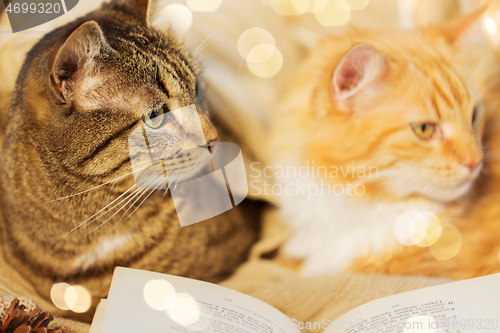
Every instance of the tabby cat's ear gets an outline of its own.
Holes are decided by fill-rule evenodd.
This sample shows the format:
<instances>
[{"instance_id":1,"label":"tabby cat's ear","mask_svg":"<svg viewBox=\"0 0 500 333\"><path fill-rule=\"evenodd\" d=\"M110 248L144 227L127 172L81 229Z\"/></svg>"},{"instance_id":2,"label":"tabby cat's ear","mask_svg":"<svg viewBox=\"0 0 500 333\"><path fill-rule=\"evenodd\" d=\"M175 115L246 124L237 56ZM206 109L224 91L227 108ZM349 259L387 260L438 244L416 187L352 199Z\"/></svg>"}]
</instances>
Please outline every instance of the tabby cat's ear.
<instances>
[{"instance_id":1,"label":"tabby cat's ear","mask_svg":"<svg viewBox=\"0 0 500 333\"><path fill-rule=\"evenodd\" d=\"M64 102L68 99L74 89L79 85L84 85L85 81L90 78L92 72L95 67L96 58L106 49L111 50L105 39L101 29L98 23L94 21L88 21L79 26L66 40L57 52L52 71L52 82L56 91L57 96Z\"/></svg>"},{"instance_id":2,"label":"tabby cat's ear","mask_svg":"<svg viewBox=\"0 0 500 333\"><path fill-rule=\"evenodd\" d=\"M115 6L124 12L134 16L140 20L143 25L149 27L150 17L149 19L150 14L149 14L154 1L152 0L114 0L113 2Z\"/></svg>"},{"instance_id":3,"label":"tabby cat's ear","mask_svg":"<svg viewBox=\"0 0 500 333\"><path fill-rule=\"evenodd\" d=\"M453 45L459 41L480 19L483 14L487 8L487 6L483 6L467 15L463 16L448 23L440 26L432 26L427 28L427 32L432 35L436 34L444 37L447 42Z\"/></svg>"},{"instance_id":4,"label":"tabby cat's ear","mask_svg":"<svg viewBox=\"0 0 500 333\"><path fill-rule=\"evenodd\" d=\"M333 78L332 87L335 102L340 109L344 111L347 107L347 100L363 90L369 90L385 72L388 66L388 62L385 55L371 45L363 44L353 47L343 59L335 71Z\"/></svg>"},{"instance_id":5,"label":"tabby cat's ear","mask_svg":"<svg viewBox=\"0 0 500 333\"><path fill-rule=\"evenodd\" d=\"M156 0L112 0L115 7L123 12L130 14L139 19L140 22L145 26L151 28L158 28L160 31L164 25L157 23L158 19L163 22L160 17L163 7L165 7L166 1Z\"/></svg>"}]
</instances>

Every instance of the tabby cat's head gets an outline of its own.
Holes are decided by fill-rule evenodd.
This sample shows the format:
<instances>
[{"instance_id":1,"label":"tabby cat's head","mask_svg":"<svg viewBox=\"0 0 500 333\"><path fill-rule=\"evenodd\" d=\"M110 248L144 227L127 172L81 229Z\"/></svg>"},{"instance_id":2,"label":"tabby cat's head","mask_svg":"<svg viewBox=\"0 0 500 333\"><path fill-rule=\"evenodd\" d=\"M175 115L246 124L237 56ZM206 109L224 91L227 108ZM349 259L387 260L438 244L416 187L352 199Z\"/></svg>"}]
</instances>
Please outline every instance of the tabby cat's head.
<instances>
[{"instance_id":1,"label":"tabby cat's head","mask_svg":"<svg viewBox=\"0 0 500 333\"><path fill-rule=\"evenodd\" d=\"M179 151L195 147L192 138L201 125L204 145L217 139L217 132L206 115L198 78L199 70L193 60L171 31L156 30L150 23L154 18L151 12L156 1L112 1L101 9L49 34L36 48L31 51L18 83L22 88L17 98L24 106L21 121L15 131L24 133L31 138L44 159L60 172L58 177L63 177L67 173L85 178L98 177L104 178L120 176L131 171L129 152L134 151L127 139L132 130L141 126L153 131L164 125L169 126L168 136L154 142L162 146L156 148L171 152L170 161L171 168L195 170L206 162L206 155L193 152L188 156ZM190 106L198 113L199 123L183 122L179 118L168 124L164 121L170 111Z\"/></svg>"},{"instance_id":2,"label":"tabby cat's head","mask_svg":"<svg viewBox=\"0 0 500 333\"><path fill-rule=\"evenodd\" d=\"M179 173L198 176L210 162L209 143L218 139L218 133L207 116L196 64L171 29L158 30L150 22L162 22L161 8L157 8L155 0L113 0L93 12L47 34L29 51L18 78L9 114L0 167L0 219L6 256L48 297L53 283L61 280L84 285L92 292L95 300L106 294L113 268L117 265L128 266L215 281L232 272L246 257L247 250L254 240L254 232L238 209L232 209L222 216L184 228L180 227L171 193L166 189L164 175ZM157 185L140 187L131 161L153 156L157 152L164 153L161 167L145 177ZM130 140L134 133L140 133L136 140Z\"/></svg>"},{"instance_id":3,"label":"tabby cat's head","mask_svg":"<svg viewBox=\"0 0 500 333\"><path fill-rule=\"evenodd\" d=\"M285 103L280 121L289 135L281 133L283 144L290 146L290 139L297 143L291 147L300 149L300 157L316 168L327 167L327 180L337 183L357 182L365 185L368 192L401 198L417 195L443 202L451 201L466 193L480 173L483 162L481 139L485 122L481 91L481 80L477 79L485 67L475 62L475 70L455 45L459 37L469 29L482 13L476 12L466 17L443 27L433 27L412 31L391 32L354 30L347 36L327 38L311 57L293 91ZM298 153L290 151L283 154L290 156Z\"/></svg>"}]
</instances>

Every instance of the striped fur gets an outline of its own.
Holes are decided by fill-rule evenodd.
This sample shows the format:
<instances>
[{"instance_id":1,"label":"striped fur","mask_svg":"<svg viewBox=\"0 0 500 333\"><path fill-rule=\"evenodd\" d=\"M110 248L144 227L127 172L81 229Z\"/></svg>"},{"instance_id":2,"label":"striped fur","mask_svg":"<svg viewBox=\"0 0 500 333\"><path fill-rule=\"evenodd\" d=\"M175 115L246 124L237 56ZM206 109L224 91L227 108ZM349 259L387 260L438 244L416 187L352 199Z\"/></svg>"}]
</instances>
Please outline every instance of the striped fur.
<instances>
[{"instance_id":1,"label":"striped fur","mask_svg":"<svg viewBox=\"0 0 500 333\"><path fill-rule=\"evenodd\" d=\"M205 222L181 228L169 192L146 190L134 185L127 139L132 130L140 126L143 116L165 103L171 110L195 103L207 142L217 140L217 132L197 100L196 83L200 72L198 66L170 31L158 31L148 26L148 20L136 13L148 14L146 1L115 1L46 35L29 53L20 73L12 100L1 158L0 179L3 246L7 260L30 280L40 293L48 298L53 283L64 281L73 284L82 284L92 292L94 303L106 296L114 267L118 265L168 273L211 281L219 281L228 275L245 259L250 245L255 241L256 231L253 222L258 211L253 206L251 213L246 212L249 202ZM186 167L187 161L199 157L186 154L177 154L171 161L171 165ZM87 321L92 318L92 310L79 316ZM187 135L187 128L182 128L174 136ZM177 144L174 139L164 143L171 146ZM202 161L194 161L190 166L194 168Z\"/></svg>"}]
</instances>

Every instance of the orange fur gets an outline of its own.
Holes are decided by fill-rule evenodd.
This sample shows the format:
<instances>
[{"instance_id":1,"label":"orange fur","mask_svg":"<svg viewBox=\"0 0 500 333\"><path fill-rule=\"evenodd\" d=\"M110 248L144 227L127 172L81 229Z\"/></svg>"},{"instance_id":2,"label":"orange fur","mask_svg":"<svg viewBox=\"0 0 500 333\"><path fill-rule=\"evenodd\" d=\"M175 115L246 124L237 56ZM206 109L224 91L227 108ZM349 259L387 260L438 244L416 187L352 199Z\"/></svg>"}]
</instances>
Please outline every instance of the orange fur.
<instances>
[{"instance_id":1,"label":"orange fur","mask_svg":"<svg viewBox=\"0 0 500 333\"><path fill-rule=\"evenodd\" d=\"M369 31L353 29L345 36L327 37L305 64L277 113L272 149L275 165L285 164L306 165L305 161L313 161L317 167L376 167L379 172L372 180L356 174L321 176L321 180L331 184L363 183L365 190L363 195L345 198L345 206L362 209L379 205L408 205L408 209L423 206L439 215L442 223L455 223L462 236L462 249L454 259L444 262L434 259L427 248L393 246L382 250L374 245L361 243L360 255L350 267L351 271L462 277L486 274L500 270L499 248L494 237L500 234L495 221L500 212L491 202L496 195L491 184L495 177L494 155L488 150L481 176L478 167L483 159L483 145L494 141L496 104L494 97L496 86L490 70L497 67L496 60L491 50L457 46L457 40L479 19L482 9L464 18L446 25L411 31ZM310 210L309 223L293 222L298 212L286 208L288 199L285 194L282 198L284 219L291 219L297 238L321 213L315 203L299 203ZM307 261L321 249L316 243L328 241L328 231L316 228L316 238L309 237L310 247L301 252L285 246L284 255ZM433 123L437 128L428 140L417 138L411 124ZM356 229L357 220L348 221L341 210L337 216ZM477 105L483 105L475 120L473 125L473 111ZM366 66L356 74L352 68L359 68L364 61ZM348 255L351 247L336 249ZM373 263L374 252L383 262ZM330 208L327 204L323 212L326 217ZM291 242L295 246L300 243L292 238ZM315 272L323 272L316 264ZM332 219L328 224L340 223ZM366 221L373 225L380 221Z\"/></svg>"},{"instance_id":2,"label":"orange fur","mask_svg":"<svg viewBox=\"0 0 500 333\"><path fill-rule=\"evenodd\" d=\"M500 204L500 154L500 127L497 119L490 117L489 133L485 135L484 143L487 157L482 176L476 185L475 197L463 203L464 207L456 215L451 206L443 215L450 218L460 233L462 244L459 252L449 260L441 261L434 258L428 248L413 246L403 248L386 262L374 262L366 258L360 258L350 267L348 271L363 273L375 273L409 275L421 275L462 279L472 278L500 272ZM499 110L500 106L497 96L491 95L486 98L489 108L493 111Z\"/></svg>"}]
</instances>

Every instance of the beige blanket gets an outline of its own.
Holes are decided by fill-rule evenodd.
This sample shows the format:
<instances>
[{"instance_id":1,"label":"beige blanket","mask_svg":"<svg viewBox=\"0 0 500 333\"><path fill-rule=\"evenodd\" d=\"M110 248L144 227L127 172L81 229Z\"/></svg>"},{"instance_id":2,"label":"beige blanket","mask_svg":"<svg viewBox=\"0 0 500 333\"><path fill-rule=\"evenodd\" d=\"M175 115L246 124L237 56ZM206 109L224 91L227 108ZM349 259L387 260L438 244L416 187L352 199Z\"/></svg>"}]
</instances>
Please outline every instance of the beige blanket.
<instances>
[{"instance_id":1,"label":"beige blanket","mask_svg":"<svg viewBox=\"0 0 500 333\"><path fill-rule=\"evenodd\" d=\"M273 261L262 259L258 255L273 248L281 242L285 233L276 220L269 215L267 219L266 229L261 242L257 243L248 262L241 266L233 276L221 285L243 292L266 302L280 310L292 319L296 319L301 322L320 322L324 319L334 320L349 310L374 299L402 292L443 283L449 281L444 279L434 279L422 277L405 277L370 275L343 274L315 277L304 277L289 269L283 267ZM7 264L2 256L0 256L0 316L14 297L19 297L29 310L36 306L57 315L60 311L50 302L38 296L35 288L16 272L15 268ZM88 333L90 324L57 317L49 327L56 327L65 326L71 329L73 333Z\"/></svg>"},{"instance_id":2,"label":"beige blanket","mask_svg":"<svg viewBox=\"0 0 500 333\"><path fill-rule=\"evenodd\" d=\"M184 37L193 51L205 41L207 45L198 56L204 69L205 75L211 89L211 100L214 110L239 137L238 143L242 146L247 164L253 161L266 162L266 130L268 123L268 116L286 84L291 78L298 64L307 52L307 48L314 43L318 33L317 26L310 22L313 17L309 13L297 30L297 20L280 17L260 0L224 0L222 7L214 13L194 13L192 32ZM392 294L441 283L446 281L421 277L397 277L342 274L332 276L304 277L271 261L262 259L261 255L277 248L287 236L287 230L283 227L275 208L271 205L265 216L262 239L253 249L251 257L224 285L251 295L271 304L292 318L302 321L320 321L324 319L335 319L350 309L374 299ZM71 18L95 7L100 0L81 1L71 14L42 26L14 36L8 33L5 16L0 19L0 56L0 104L4 95L10 92L22 59L18 54L28 50L41 35L38 31L47 31ZM237 52L236 44L241 33L247 29L255 26L267 29L275 38L277 47L284 56L283 69L272 79L259 79L249 73L243 60ZM38 296L35 288L16 272L15 268L8 265L0 253L0 294L5 293L0 300L0 315L14 296L20 297L30 307L36 306L57 314L61 313L52 303ZM354 13L352 21L365 25L390 28L399 25L397 0L375 0L370 3L371 11ZM53 325L66 325L75 333L89 332L89 324L56 318ZM451 6L458 1L432 1L427 3L440 3ZM275 204L276 198L252 195ZM450 13L446 9L439 13Z\"/></svg>"}]
</instances>

